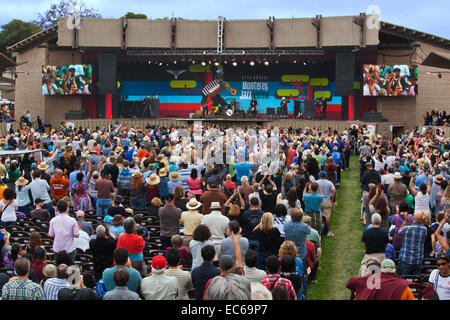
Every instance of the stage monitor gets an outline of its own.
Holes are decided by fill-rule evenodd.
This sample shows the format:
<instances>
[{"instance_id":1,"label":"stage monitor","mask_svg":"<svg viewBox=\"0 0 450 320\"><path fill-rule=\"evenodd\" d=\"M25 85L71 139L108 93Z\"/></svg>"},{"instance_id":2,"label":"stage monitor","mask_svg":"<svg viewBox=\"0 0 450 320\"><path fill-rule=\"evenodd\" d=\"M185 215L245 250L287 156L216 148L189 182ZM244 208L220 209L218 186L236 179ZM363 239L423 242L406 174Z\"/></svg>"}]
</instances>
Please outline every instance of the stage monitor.
<instances>
[{"instance_id":1,"label":"stage monitor","mask_svg":"<svg viewBox=\"0 0 450 320\"><path fill-rule=\"evenodd\" d=\"M87 64L79 65L59 65L55 66L47 65L42 65L42 95L91 95L93 91L92 84L92 65Z\"/></svg>"},{"instance_id":2,"label":"stage monitor","mask_svg":"<svg viewBox=\"0 0 450 320\"><path fill-rule=\"evenodd\" d=\"M378 65L368 64L363 66L363 96L418 96L418 65Z\"/></svg>"}]
</instances>

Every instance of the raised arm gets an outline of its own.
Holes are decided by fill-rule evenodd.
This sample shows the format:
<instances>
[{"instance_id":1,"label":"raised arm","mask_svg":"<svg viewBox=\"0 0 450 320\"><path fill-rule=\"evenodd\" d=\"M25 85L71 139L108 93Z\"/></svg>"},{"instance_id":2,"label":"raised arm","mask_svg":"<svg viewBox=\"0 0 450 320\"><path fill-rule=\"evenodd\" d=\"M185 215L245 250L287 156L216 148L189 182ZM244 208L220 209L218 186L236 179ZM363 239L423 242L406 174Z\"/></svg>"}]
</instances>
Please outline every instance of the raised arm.
<instances>
[{"instance_id":1,"label":"raised arm","mask_svg":"<svg viewBox=\"0 0 450 320\"><path fill-rule=\"evenodd\" d=\"M410 183L409 185L411 192L414 197L418 194L418 191L414 188L414 184L416 173L414 173L412 178L410 179ZM428 175L427 177L427 178L429 182Z\"/></svg>"},{"instance_id":2,"label":"raised arm","mask_svg":"<svg viewBox=\"0 0 450 320\"><path fill-rule=\"evenodd\" d=\"M445 214L445 216L440 223L439 227L438 228L435 233L435 235L444 252L447 252L449 249L449 245L448 243L441 234L443 227L447 221L449 217L449 212L448 210Z\"/></svg>"}]
</instances>

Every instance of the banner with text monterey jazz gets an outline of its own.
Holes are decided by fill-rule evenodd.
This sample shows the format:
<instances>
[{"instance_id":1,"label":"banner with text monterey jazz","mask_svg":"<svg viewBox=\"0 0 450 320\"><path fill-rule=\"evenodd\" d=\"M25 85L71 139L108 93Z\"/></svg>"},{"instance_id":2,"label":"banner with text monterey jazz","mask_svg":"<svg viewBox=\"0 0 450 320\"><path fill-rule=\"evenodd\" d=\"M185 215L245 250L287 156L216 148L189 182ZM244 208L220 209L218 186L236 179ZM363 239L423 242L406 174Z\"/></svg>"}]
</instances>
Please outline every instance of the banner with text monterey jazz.
<instances>
[{"instance_id":1,"label":"banner with text monterey jazz","mask_svg":"<svg viewBox=\"0 0 450 320\"><path fill-rule=\"evenodd\" d=\"M257 110L259 114L266 114L267 108L276 108L280 106L281 99L285 97L288 101L288 112L291 116L294 112L294 101L316 100L322 97L328 99L327 114L328 119L340 119L342 104L342 97L335 95L335 83L330 76L335 74L327 70L321 70L320 66L296 70L292 67L279 68L257 73L253 69L244 70L227 66L216 67L212 65L188 65L184 69L170 70L157 70L148 77L148 81L133 81L131 76L127 76L126 80L121 80L121 100L126 101L137 101L142 100L147 96L158 98L160 102L160 117L170 116L186 116L201 109L202 95L205 91L205 86L211 85L216 79L216 69L222 70L224 82L219 83L225 87L217 94L228 104L235 98L240 110L247 111L253 96L258 100ZM215 109L214 102L208 98L209 111ZM303 102L301 108L303 113Z\"/></svg>"}]
</instances>

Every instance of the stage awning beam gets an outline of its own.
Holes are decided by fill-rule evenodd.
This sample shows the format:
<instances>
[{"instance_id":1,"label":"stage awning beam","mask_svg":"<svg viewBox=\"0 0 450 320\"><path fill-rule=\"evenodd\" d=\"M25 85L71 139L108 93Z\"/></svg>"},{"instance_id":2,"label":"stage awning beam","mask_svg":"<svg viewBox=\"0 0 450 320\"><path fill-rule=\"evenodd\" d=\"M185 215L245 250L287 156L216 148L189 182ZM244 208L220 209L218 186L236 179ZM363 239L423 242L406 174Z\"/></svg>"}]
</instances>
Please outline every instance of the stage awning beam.
<instances>
[{"instance_id":1,"label":"stage awning beam","mask_svg":"<svg viewBox=\"0 0 450 320\"><path fill-rule=\"evenodd\" d=\"M450 54L446 54L438 52L432 52L423 60L422 65L440 68L450 69Z\"/></svg>"}]
</instances>

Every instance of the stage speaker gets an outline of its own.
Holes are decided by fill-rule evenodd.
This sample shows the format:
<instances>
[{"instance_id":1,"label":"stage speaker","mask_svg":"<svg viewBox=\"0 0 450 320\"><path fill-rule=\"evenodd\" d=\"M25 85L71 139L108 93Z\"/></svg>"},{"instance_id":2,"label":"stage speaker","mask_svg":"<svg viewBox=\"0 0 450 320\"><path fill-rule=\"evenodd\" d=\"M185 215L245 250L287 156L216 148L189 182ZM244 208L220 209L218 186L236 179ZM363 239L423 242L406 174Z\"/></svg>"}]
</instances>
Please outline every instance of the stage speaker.
<instances>
[{"instance_id":1,"label":"stage speaker","mask_svg":"<svg viewBox=\"0 0 450 320\"><path fill-rule=\"evenodd\" d=\"M99 90L99 94L114 94L117 90L117 59L115 54L99 54L98 59L98 74Z\"/></svg>"},{"instance_id":2,"label":"stage speaker","mask_svg":"<svg viewBox=\"0 0 450 320\"><path fill-rule=\"evenodd\" d=\"M275 108L266 108L266 112L267 116L271 116L271 117L275 116Z\"/></svg>"},{"instance_id":3,"label":"stage speaker","mask_svg":"<svg viewBox=\"0 0 450 320\"><path fill-rule=\"evenodd\" d=\"M336 71L335 75L336 85L335 94L339 96L349 96L353 95L354 91L353 86L354 81L355 65L355 58L354 53L336 53Z\"/></svg>"},{"instance_id":4,"label":"stage speaker","mask_svg":"<svg viewBox=\"0 0 450 320\"><path fill-rule=\"evenodd\" d=\"M363 121L366 122L383 122L383 116L381 113L377 112L364 112L363 115Z\"/></svg>"},{"instance_id":5,"label":"stage speaker","mask_svg":"<svg viewBox=\"0 0 450 320\"><path fill-rule=\"evenodd\" d=\"M310 100L305 100L304 109L304 118L307 119L311 120L314 119L314 101Z\"/></svg>"},{"instance_id":6,"label":"stage speaker","mask_svg":"<svg viewBox=\"0 0 450 320\"><path fill-rule=\"evenodd\" d=\"M294 117L297 117L298 115L301 111L301 101L297 100L296 100L294 102Z\"/></svg>"}]
</instances>

